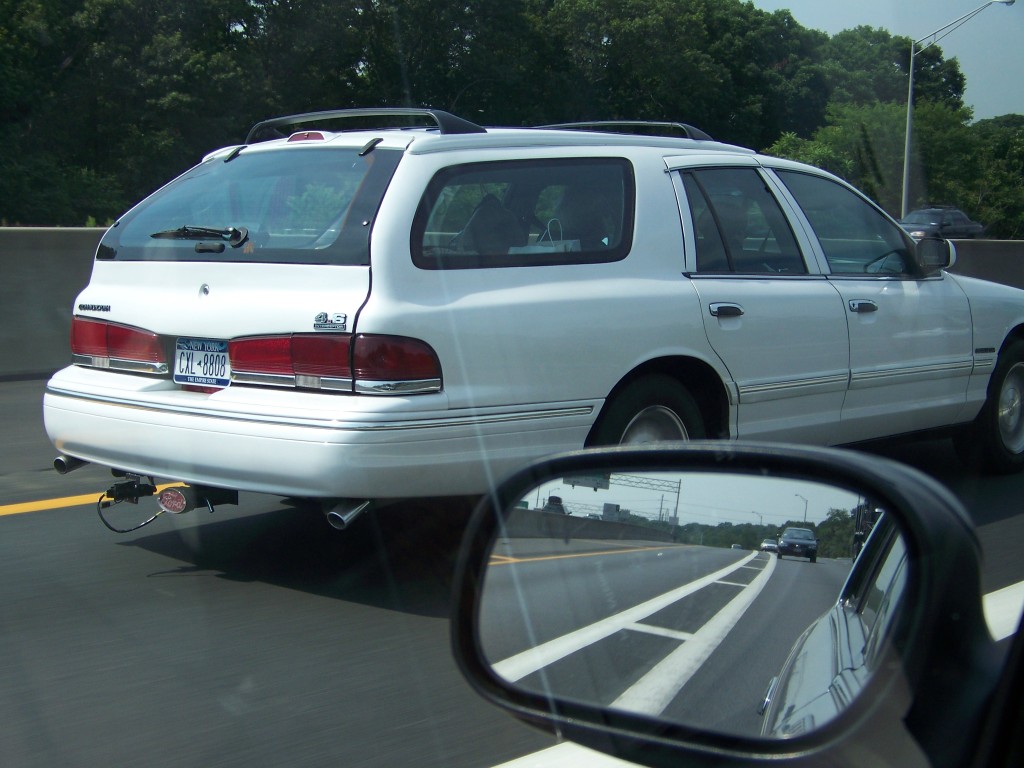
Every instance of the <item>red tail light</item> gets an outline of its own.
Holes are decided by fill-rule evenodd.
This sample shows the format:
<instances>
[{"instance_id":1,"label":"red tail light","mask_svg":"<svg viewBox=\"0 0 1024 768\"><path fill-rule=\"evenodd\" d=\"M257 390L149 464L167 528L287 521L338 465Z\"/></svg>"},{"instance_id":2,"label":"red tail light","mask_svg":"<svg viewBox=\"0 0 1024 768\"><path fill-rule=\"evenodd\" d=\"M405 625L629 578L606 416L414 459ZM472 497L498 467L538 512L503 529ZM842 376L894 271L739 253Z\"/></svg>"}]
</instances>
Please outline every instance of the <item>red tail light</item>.
<instances>
[{"instance_id":1,"label":"red tail light","mask_svg":"<svg viewBox=\"0 0 1024 768\"><path fill-rule=\"evenodd\" d=\"M76 363L89 366L155 373L165 373L167 369L165 352L157 334L137 328L78 317L72 317L70 344Z\"/></svg>"},{"instance_id":2,"label":"red tail light","mask_svg":"<svg viewBox=\"0 0 1024 768\"><path fill-rule=\"evenodd\" d=\"M440 389L441 371L439 362L433 349L424 342L406 337L371 335L358 335L355 341L354 366L356 382L356 391L373 392L398 391L384 384L403 384L403 389L407 386L423 385L427 382L435 382Z\"/></svg>"},{"instance_id":3,"label":"red tail light","mask_svg":"<svg viewBox=\"0 0 1024 768\"><path fill-rule=\"evenodd\" d=\"M292 357L296 375L342 378L352 378L352 371L350 362L351 342L351 335L298 335L292 337Z\"/></svg>"},{"instance_id":4,"label":"red tail light","mask_svg":"<svg viewBox=\"0 0 1024 768\"><path fill-rule=\"evenodd\" d=\"M436 355L430 346L419 340L392 336L333 334L298 334L287 336L254 337L231 341L228 348L235 382L349 391L367 394L410 394L440 391L441 385L441 369Z\"/></svg>"},{"instance_id":5,"label":"red tail light","mask_svg":"<svg viewBox=\"0 0 1024 768\"><path fill-rule=\"evenodd\" d=\"M229 353L234 380L243 383L293 386L352 391L352 378L350 360L351 336L346 334L298 334L287 336L274 336L239 339L229 342Z\"/></svg>"},{"instance_id":6,"label":"red tail light","mask_svg":"<svg viewBox=\"0 0 1024 768\"><path fill-rule=\"evenodd\" d=\"M236 373L277 374L294 375L291 354L291 336L276 336L240 339L229 342L229 355L232 371Z\"/></svg>"},{"instance_id":7,"label":"red tail light","mask_svg":"<svg viewBox=\"0 0 1024 768\"><path fill-rule=\"evenodd\" d=\"M440 364L434 350L423 341L399 336L332 334L295 334L237 339L229 342L230 367L233 382L383 395L394 394L419 394L440 391L442 381ZM71 346L76 364L129 371L166 374L168 370L163 344L156 334L133 327L74 317L71 331Z\"/></svg>"}]
</instances>

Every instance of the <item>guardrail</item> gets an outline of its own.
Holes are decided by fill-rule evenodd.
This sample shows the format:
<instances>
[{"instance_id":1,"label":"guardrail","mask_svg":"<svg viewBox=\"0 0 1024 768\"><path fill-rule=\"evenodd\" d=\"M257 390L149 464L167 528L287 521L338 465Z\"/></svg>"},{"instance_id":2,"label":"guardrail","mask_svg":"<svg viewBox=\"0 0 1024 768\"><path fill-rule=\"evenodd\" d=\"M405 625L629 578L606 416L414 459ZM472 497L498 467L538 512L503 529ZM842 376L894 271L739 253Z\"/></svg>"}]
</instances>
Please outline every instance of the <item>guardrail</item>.
<instances>
[{"instance_id":1,"label":"guardrail","mask_svg":"<svg viewBox=\"0 0 1024 768\"><path fill-rule=\"evenodd\" d=\"M74 299L89 280L96 245L105 230L98 228L0 228L0 379L44 378L69 363L68 338ZM952 271L1024 288L1024 241L965 240L956 242L958 261Z\"/></svg>"}]
</instances>

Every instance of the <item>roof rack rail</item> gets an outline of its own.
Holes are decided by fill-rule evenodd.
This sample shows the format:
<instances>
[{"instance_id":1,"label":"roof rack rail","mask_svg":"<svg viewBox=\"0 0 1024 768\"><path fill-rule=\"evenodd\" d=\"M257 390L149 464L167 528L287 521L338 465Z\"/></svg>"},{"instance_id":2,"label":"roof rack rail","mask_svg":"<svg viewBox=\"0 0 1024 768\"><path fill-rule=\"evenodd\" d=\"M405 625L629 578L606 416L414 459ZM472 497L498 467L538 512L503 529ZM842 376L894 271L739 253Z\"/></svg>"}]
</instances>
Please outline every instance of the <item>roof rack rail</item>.
<instances>
[{"instance_id":1,"label":"roof rack rail","mask_svg":"<svg viewBox=\"0 0 1024 768\"><path fill-rule=\"evenodd\" d=\"M427 117L431 119L442 134L454 134L485 133L485 129L473 123L444 111L424 108L374 108L370 109L344 109L305 113L268 119L255 124L250 130L245 141L246 145L256 142L279 138L289 135L280 130L280 128L330 120L378 117Z\"/></svg>"},{"instance_id":2,"label":"roof rack rail","mask_svg":"<svg viewBox=\"0 0 1024 768\"><path fill-rule=\"evenodd\" d=\"M618 133L635 133L644 134L648 132L640 129L671 131L681 133L687 138L695 140L710 141L714 140L709 134L689 124L677 122L653 121L593 121L567 123L537 126L543 129L595 130ZM664 134L648 133L648 135L666 135Z\"/></svg>"}]
</instances>

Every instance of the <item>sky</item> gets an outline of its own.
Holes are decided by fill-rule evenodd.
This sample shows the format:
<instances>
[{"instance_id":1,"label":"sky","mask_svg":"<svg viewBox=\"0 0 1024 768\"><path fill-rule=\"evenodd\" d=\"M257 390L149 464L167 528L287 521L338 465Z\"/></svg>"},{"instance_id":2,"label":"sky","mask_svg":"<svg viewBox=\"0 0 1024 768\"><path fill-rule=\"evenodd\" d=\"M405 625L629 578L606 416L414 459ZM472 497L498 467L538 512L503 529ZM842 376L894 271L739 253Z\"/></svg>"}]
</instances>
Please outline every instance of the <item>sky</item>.
<instances>
[{"instance_id":1,"label":"sky","mask_svg":"<svg viewBox=\"0 0 1024 768\"><path fill-rule=\"evenodd\" d=\"M679 497L673 492L635 488L612 482L606 491L567 485L563 478L549 482L527 495L525 499L531 507L541 508L551 494L559 496L574 515L601 514L604 503L615 503L635 514L653 519L667 519L674 514L678 503L679 524L697 523L714 526L724 523L780 526L789 520L798 521L804 519L816 525L822 523L830 509L852 510L861 498L848 490L808 481L728 474L703 474L682 472L676 475L649 473L648 477L679 483ZM632 473L627 477L638 478L640 473Z\"/></svg>"},{"instance_id":2,"label":"sky","mask_svg":"<svg viewBox=\"0 0 1024 768\"><path fill-rule=\"evenodd\" d=\"M966 78L965 104L973 108L976 120L1007 114L1024 114L1024 0L1009 6L993 4L939 42L945 59L956 57ZM861 25L885 29L894 34L918 40L984 4L982 0L752 0L754 7L767 11L787 9L800 25L832 34Z\"/></svg>"}]
</instances>

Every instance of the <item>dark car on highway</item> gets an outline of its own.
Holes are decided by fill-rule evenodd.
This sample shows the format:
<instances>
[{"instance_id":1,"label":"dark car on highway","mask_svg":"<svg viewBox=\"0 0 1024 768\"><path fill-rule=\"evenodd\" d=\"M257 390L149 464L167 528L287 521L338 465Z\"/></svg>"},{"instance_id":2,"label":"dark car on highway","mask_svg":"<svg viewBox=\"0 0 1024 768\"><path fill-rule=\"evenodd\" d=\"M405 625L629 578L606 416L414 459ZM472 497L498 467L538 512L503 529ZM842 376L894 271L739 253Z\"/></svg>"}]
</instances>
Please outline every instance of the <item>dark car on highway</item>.
<instances>
[{"instance_id":1,"label":"dark car on highway","mask_svg":"<svg viewBox=\"0 0 1024 768\"><path fill-rule=\"evenodd\" d=\"M971 239L981 237L984 232L984 226L972 220L962 211L954 207L942 206L934 206L909 212L899 223L914 239L919 240L926 237L938 237L946 239Z\"/></svg>"},{"instance_id":2,"label":"dark car on highway","mask_svg":"<svg viewBox=\"0 0 1024 768\"><path fill-rule=\"evenodd\" d=\"M812 530L805 528L787 527L778 539L777 555L780 560L785 555L800 557L807 557L811 563L816 562L818 543Z\"/></svg>"}]
</instances>

